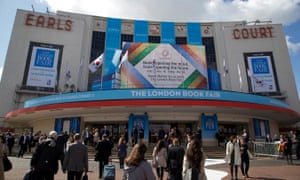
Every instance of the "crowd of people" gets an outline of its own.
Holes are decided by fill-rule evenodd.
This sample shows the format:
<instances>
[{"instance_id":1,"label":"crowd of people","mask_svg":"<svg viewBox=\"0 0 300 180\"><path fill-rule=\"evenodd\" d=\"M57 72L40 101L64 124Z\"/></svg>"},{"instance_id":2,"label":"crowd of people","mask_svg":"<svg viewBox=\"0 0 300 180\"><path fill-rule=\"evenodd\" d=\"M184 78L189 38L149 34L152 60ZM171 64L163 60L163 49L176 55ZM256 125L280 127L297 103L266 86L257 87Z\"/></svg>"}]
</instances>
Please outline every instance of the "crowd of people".
<instances>
[{"instance_id":1,"label":"crowd of people","mask_svg":"<svg viewBox=\"0 0 300 180\"><path fill-rule=\"evenodd\" d=\"M32 152L32 156L30 164L33 174L34 179L49 180L53 179L59 168L59 163L61 163L63 173L67 173L68 180L81 179L83 175L88 172L88 146L94 147L95 151L95 159L99 164L99 179L103 179L104 170L104 166L108 164L113 153L114 142L110 139L112 135L106 125L100 132L96 127L91 130L87 127L80 133L72 133L62 132L59 134L55 131L50 131L48 135L39 131L34 134L26 131L18 138L19 150L15 156L22 158L25 152ZM129 143L127 130L120 136L116 148L116 154L119 159L119 168L123 170L123 180L146 179L153 179L163 180L166 175L169 180L189 180L200 179L205 180L206 176L204 168L205 158L202 146L201 127L194 134L188 133L183 137L181 133L175 128L171 128L167 133L161 131L153 150L152 155L152 165L144 158L148 148L141 137L134 143L132 148L129 148ZM244 130L241 134L230 137L226 143L226 151L225 162L229 164L231 179L238 179L239 168L244 178L249 178L250 161L249 148L249 134ZM292 164L292 144L299 141L296 135L291 132L290 133L281 135L278 139L280 142L278 146L278 151L282 152L283 156L287 158L288 163ZM0 151L0 155L6 153L11 156L16 139L11 132L1 134L0 145L4 147ZM266 142L273 142L278 140L266 135ZM0 170L0 177L2 175Z\"/></svg>"}]
</instances>

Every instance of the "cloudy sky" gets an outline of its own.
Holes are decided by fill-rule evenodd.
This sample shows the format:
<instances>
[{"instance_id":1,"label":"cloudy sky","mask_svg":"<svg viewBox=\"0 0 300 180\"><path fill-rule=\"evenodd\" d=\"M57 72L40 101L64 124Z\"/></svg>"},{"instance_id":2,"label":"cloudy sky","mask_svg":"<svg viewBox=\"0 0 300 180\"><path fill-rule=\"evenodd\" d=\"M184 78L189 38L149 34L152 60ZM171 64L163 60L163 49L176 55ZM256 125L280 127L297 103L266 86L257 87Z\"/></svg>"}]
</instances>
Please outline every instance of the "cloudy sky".
<instances>
[{"instance_id":1,"label":"cloudy sky","mask_svg":"<svg viewBox=\"0 0 300 180\"><path fill-rule=\"evenodd\" d=\"M0 0L0 21L1 27L0 32L0 76L1 76L10 37L14 20L16 9L34 10L40 12L46 12L48 10L55 13L58 10L92 15L143 20L142 19L164 21L193 21L204 22L227 21L239 20L254 21L258 19L262 21L271 21L275 23L283 24L294 73L297 85L298 93L300 96L300 35L299 31L300 27L300 0Z\"/></svg>"}]
</instances>

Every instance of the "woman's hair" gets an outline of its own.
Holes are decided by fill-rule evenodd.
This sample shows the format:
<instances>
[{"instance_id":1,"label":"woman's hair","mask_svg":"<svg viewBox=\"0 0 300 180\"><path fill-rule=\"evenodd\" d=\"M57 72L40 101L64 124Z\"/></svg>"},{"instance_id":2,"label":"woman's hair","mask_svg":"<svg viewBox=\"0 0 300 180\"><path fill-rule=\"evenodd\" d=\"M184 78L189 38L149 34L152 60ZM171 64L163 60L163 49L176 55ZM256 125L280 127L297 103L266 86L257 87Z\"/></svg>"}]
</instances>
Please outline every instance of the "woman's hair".
<instances>
[{"instance_id":1,"label":"woman's hair","mask_svg":"<svg viewBox=\"0 0 300 180\"><path fill-rule=\"evenodd\" d=\"M118 145L122 144L125 139L122 135L119 139L118 144Z\"/></svg>"},{"instance_id":2,"label":"woman's hair","mask_svg":"<svg viewBox=\"0 0 300 180\"><path fill-rule=\"evenodd\" d=\"M172 144L175 145L179 145L180 143L178 138L173 138L172 140Z\"/></svg>"},{"instance_id":3,"label":"woman's hair","mask_svg":"<svg viewBox=\"0 0 300 180\"><path fill-rule=\"evenodd\" d=\"M156 149L155 154L157 154L161 149L165 147L165 144L163 140L159 140L156 145L156 147L155 145Z\"/></svg>"},{"instance_id":4,"label":"woman's hair","mask_svg":"<svg viewBox=\"0 0 300 180\"><path fill-rule=\"evenodd\" d=\"M191 141L189 146L186 152L186 157L188 161L189 161L192 168L196 168L200 169L201 163L204 159L203 158L203 154L201 141L196 138Z\"/></svg>"},{"instance_id":5,"label":"woman's hair","mask_svg":"<svg viewBox=\"0 0 300 180\"><path fill-rule=\"evenodd\" d=\"M145 144L143 143L139 143L135 145L129 155L125 160L125 163L128 165L138 166L140 163L140 162L144 160L144 156L147 150L147 148Z\"/></svg>"},{"instance_id":6,"label":"woman's hair","mask_svg":"<svg viewBox=\"0 0 300 180\"><path fill-rule=\"evenodd\" d=\"M6 142L4 135L0 134L0 138L1 138L3 144L7 143Z\"/></svg>"}]
</instances>

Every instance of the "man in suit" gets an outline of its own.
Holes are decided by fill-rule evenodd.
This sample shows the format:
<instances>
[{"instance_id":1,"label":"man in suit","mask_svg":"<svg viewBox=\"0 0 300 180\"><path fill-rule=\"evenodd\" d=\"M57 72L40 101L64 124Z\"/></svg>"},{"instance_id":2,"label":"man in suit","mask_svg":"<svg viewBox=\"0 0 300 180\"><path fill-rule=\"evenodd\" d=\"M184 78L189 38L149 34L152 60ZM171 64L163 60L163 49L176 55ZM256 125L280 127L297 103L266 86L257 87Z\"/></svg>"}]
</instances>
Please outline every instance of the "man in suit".
<instances>
[{"instance_id":1,"label":"man in suit","mask_svg":"<svg viewBox=\"0 0 300 180\"><path fill-rule=\"evenodd\" d=\"M26 153L28 144L29 142L29 137L27 133L28 132L24 132L22 136L20 137L19 141L20 149L17 157L24 157L22 156Z\"/></svg>"},{"instance_id":2,"label":"man in suit","mask_svg":"<svg viewBox=\"0 0 300 180\"><path fill-rule=\"evenodd\" d=\"M81 180L83 172L87 173L88 169L88 151L87 147L79 140L81 139L80 134L78 134L78 133L74 135L74 143L73 143L70 145L65 157L63 164L63 172L65 173L67 169L68 173L67 175L68 179L69 180L74 180L74 178L77 180Z\"/></svg>"},{"instance_id":3,"label":"man in suit","mask_svg":"<svg viewBox=\"0 0 300 180\"><path fill-rule=\"evenodd\" d=\"M84 131L82 133L82 139L85 145L88 145L89 140L91 136L91 132L90 134L89 130L87 126Z\"/></svg>"},{"instance_id":4,"label":"man in suit","mask_svg":"<svg viewBox=\"0 0 300 180\"><path fill-rule=\"evenodd\" d=\"M97 151L96 154L96 158L99 162L99 179L101 179L103 174L104 166L108 164L109 158L111 156L111 152L113 147L113 143L111 142L106 134L103 134L102 136L102 140L97 143L95 150Z\"/></svg>"}]
</instances>

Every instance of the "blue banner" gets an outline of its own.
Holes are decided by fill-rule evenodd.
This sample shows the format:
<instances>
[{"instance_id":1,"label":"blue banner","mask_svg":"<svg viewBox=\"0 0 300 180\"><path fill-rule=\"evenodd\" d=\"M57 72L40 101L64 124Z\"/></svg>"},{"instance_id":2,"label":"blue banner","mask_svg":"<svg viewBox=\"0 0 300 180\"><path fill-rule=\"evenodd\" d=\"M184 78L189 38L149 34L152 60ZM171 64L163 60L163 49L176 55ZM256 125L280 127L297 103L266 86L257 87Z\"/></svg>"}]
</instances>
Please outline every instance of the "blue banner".
<instances>
[{"instance_id":1,"label":"blue banner","mask_svg":"<svg viewBox=\"0 0 300 180\"><path fill-rule=\"evenodd\" d=\"M76 133L80 133L80 117L65 117L63 118L59 118L55 119L55 125L54 130L59 134L60 134L65 130L63 129L68 129L68 133L72 133L70 132ZM64 123L65 121L69 121L68 127L64 127Z\"/></svg>"},{"instance_id":2,"label":"blue banner","mask_svg":"<svg viewBox=\"0 0 300 180\"><path fill-rule=\"evenodd\" d=\"M215 139L216 135L216 134L218 131L218 120L216 115L211 116L203 115L201 117L202 133L203 140L204 139Z\"/></svg>"},{"instance_id":3,"label":"blue banner","mask_svg":"<svg viewBox=\"0 0 300 180\"><path fill-rule=\"evenodd\" d=\"M254 95L245 93L225 91L202 90L186 89L167 89L134 89L114 90L92 91L71 93L55 95L41 97L39 98L35 98L25 101L24 108L28 108L37 106L55 104L61 103L80 102L96 101L107 100L139 100L171 99L178 99L209 100L237 102L241 102L266 105L284 108L291 109L288 104L287 104L282 101L272 98Z\"/></svg>"},{"instance_id":4,"label":"blue banner","mask_svg":"<svg viewBox=\"0 0 300 180\"><path fill-rule=\"evenodd\" d=\"M208 77L209 89L212 90L219 90L223 89L221 87L220 74L215 70L211 68L208 68Z\"/></svg>"},{"instance_id":5,"label":"blue banner","mask_svg":"<svg viewBox=\"0 0 300 180\"><path fill-rule=\"evenodd\" d=\"M201 24L199 23L187 23L187 27L188 43L190 45L202 45L202 41L201 28Z\"/></svg>"},{"instance_id":6,"label":"blue banner","mask_svg":"<svg viewBox=\"0 0 300 180\"><path fill-rule=\"evenodd\" d=\"M162 22L161 25L161 42L163 43L176 44L175 39L175 30L174 23L172 22Z\"/></svg>"},{"instance_id":7,"label":"blue banner","mask_svg":"<svg viewBox=\"0 0 300 180\"><path fill-rule=\"evenodd\" d=\"M134 24L134 42L148 42L148 22L146 21L135 21Z\"/></svg>"},{"instance_id":8,"label":"blue banner","mask_svg":"<svg viewBox=\"0 0 300 180\"><path fill-rule=\"evenodd\" d=\"M149 121L148 116L147 114L143 115L135 115L131 114L129 117L128 130L128 135L134 144L135 144L137 139L144 139L144 142L148 142L149 136ZM136 134L135 132L136 129Z\"/></svg>"},{"instance_id":9,"label":"blue banner","mask_svg":"<svg viewBox=\"0 0 300 180\"><path fill-rule=\"evenodd\" d=\"M116 66L113 61L113 58L115 55L116 50L121 49L120 45L121 41L121 20L119 19L108 18L107 21L106 37L106 41L104 53L104 60L102 74L102 89L112 89L113 87L113 83L114 79L112 79L112 78L115 73L117 67Z\"/></svg>"}]
</instances>

